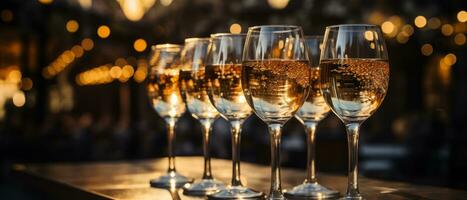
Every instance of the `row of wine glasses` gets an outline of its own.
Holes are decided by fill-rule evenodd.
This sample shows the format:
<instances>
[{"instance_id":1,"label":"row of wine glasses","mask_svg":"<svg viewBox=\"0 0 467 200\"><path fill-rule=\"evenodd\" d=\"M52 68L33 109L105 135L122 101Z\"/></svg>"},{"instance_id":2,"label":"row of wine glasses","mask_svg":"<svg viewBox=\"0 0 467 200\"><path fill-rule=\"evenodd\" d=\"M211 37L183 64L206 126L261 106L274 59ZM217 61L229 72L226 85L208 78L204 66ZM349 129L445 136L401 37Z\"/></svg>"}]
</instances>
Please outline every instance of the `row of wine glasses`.
<instances>
[{"instance_id":1,"label":"row of wine glasses","mask_svg":"<svg viewBox=\"0 0 467 200\"><path fill-rule=\"evenodd\" d=\"M388 87L389 71L387 52L379 27L371 25L339 25L327 27L324 37L304 37L300 27L287 25L251 26L246 34L212 34L210 38L186 38L184 47L172 44L155 45L150 60L151 69L147 88L153 107L168 123L168 155L169 165L168 174L151 181L151 187L184 187L184 193L188 195L202 196L206 195L211 199L247 199L264 198L263 193L244 186L240 178L240 149L241 127L244 120L253 112L268 125L271 145L271 186L267 199L301 198L310 199L337 198L339 193L318 184L315 169L315 133L317 125L332 110L343 122L347 127L349 151L349 180L345 199L362 199L358 189L358 132L360 124L375 112L384 98ZM196 182L176 172L173 151L174 127L177 119L185 110L185 106L202 125L204 161L204 170L202 179ZM281 184L280 159L281 127L293 117L299 119L304 125L307 135L307 175L304 183L282 194ZM232 179L230 185L226 186L214 179L211 170L209 147L211 124L219 114L231 123L232 147Z\"/></svg>"}]
</instances>

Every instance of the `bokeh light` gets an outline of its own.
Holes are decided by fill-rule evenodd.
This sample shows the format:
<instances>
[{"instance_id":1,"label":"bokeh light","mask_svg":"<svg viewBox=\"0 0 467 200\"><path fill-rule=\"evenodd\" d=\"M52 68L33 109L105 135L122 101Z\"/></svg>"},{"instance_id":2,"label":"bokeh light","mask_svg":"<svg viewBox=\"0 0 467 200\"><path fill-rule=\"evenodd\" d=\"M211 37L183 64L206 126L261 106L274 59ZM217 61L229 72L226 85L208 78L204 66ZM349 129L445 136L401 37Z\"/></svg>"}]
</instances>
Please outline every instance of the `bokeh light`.
<instances>
[{"instance_id":1,"label":"bokeh light","mask_svg":"<svg viewBox=\"0 0 467 200\"><path fill-rule=\"evenodd\" d=\"M426 26L427 22L426 18L423 16L417 16L414 20L415 27L416 25L418 28L422 28Z\"/></svg>"},{"instance_id":2,"label":"bokeh light","mask_svg":"<svg viewBox=\"0 0 467 200\"><path fill-rule=\"evenodd\" d=\"M142 51L146 50L147 46L147 42L144 39L140 38L136 40L135 41L133 45L134 49L138 52L144 52Z\"/></svg>"},{"instance_id":3,"label":"bokeh light","mask_svg":"<svg viewBox=\"0 0 467 200\"><path fill-rule=\"evenodd\" d=\"M466 42L466 38L465 34L461 33L457 33L459 34L456 34L454 38L454 42L455 44L460 46L465 44Z\"/></svg>"},{"instance_id":4,"label":"bokeh light","mask_svg":"<svg viewBox=\"0 0 467 200\"><path fill-rule=\"evenodd\" d=\"M230 33L237 34L241 33L242 29L241 25L237 23L235 23L231 25L230 28Z\"/></svg>"},{"instance_id":5,"label":"bokeh light","mask_svg":"<svg viewBox=\"0 0 467 200\"><path fill-rule=\"evenodd\" d=\"M69 20L66 24L66 29L67 31L72 33L76 32L79 28L79 23L75 20Z\"/></svg>"},{"instance_id":6,"label":"bokeh light","mask_svg":"<svg viewBox=\"0 0 467 200\"><path fill-rule=\"evenodd\" d=\"M464 23L462 22L467 22L467 11L463 10L461 11L459 11L457 15L457 17L458 21Z\"/></svg>"},{"instance_id":7,"label":"bokeh light","mask_svg":"<svg viewBox=\"0 0 467 200\"><path fill-rule=\"evenodd\" d=\"M442 34L445 36L449 36L453 34L454 30L453 26L449 24L444 24L441 29Z\"/></svg>"},{"instance_id":8,"label":"bokeh light","mask_svg":"<svg viewBox=\"0 0 467 200\"><path fill-rule=\"evenodd\" d=\"M5 22L10 22L12 21L14 16L13 15L12 11L7 9L3 10L2 10L0 14L1 20Z\"/></svg>"},{"instance_id":9,"label":"bokeh light","mask_svg":"<svg viewBox=\"0 0 467 200\"><path fill-rule=\"evenodd\" d=\"M86 38L82 40L81 45L84 50L88 51L92 49L93 49L94 45L94 44L93 40L89 38Z\"/></svg>"},{"instance_id":10,"label":"bokeh light","mask_svg":"<svg viewBox=\"0 0 467 200\"><path fill-rule=\"evenodd\" d=\"M110 36L111 32L110 28L106 25L102 25L98 27L97 32L98 36L105 39L106 38L108 38Z\"/></svg>"},{"instance_id":11,"label":"bokeh light","mask_svg":"<svg viewBox=\"0 0 467 200\"><path fill-rule=\"evenodd\" d=\"M422 44L421 50L422 54L426 56L430 56L433 52L433 48L431 44L424 44L423 46Z\"/></svg>"}]
</instances>

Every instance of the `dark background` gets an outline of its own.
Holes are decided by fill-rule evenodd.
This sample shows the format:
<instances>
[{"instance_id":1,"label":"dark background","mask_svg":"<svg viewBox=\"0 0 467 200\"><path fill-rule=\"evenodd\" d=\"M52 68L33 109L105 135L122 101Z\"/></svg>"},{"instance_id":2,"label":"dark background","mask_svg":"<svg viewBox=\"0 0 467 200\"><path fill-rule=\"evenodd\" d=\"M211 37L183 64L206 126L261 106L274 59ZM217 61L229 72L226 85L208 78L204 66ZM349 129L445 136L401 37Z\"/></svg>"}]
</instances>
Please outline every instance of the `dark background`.
<instances>
[{"instance_id":1,"label":"dark background","mask_svg":"<svg viewBox=\"0 0 467 200\"><path fill-rule=\"evenodd\" d=\"M144 89L149 45L164 43L182 43L186 37L207 37L210 33L236 31L230 26L236 22L244 33L249 26L267 24L292 24L302 26L306 35L323 34L325 26L343 23L368 23L382 25L389 53L391 73L389 91L380 109L364 123L361 129L360 168L362 176L463 189L467 189L467 77L465 39L467 25L460 11L467 8L464 0L289 0L159 0L147 7L144 16L139 20L126 16L117 0L1 0L0 5L0 166L0 198L31 199L38 198L9 178L10 164L17 163L79 162L114 160L130 160L163 157L166 152L165 123L150 106ZM345 131L341 122L332 114L318 126L317 160L319 171L345 174L347 167L347 148ZM269 139L266 125L253 115L244 123L241 160L269 165ZM305 168L305 134L300 124L294 118L283 128L282 161L284 167ZM177 123L176 151L178 155L202 155L200 124L187 113ZM230 141L229 124L220 118L214 125L212 148L214 157L230 159ZM95 80L83 82L79 74L103 65L121 67L128 64L134 71L129 76L112 79L99 77L95 70L86 74ZM82 41L86 38L93 40L93 46L79 58L75 45L86 46ZM96 31L102 24L109 27L110 35L106 38L100 38ZM134 49L134 41L139 38L144 39L148 46L141 52ZM414 23L416 16L424 16L429 23L419 29ZM70 19L78 22L79 27L75 32L65 29ZM150 0L123 0L134 3L155 2ZM282 3L285 7L273 7Z\"/></svg>"}]
</instances>

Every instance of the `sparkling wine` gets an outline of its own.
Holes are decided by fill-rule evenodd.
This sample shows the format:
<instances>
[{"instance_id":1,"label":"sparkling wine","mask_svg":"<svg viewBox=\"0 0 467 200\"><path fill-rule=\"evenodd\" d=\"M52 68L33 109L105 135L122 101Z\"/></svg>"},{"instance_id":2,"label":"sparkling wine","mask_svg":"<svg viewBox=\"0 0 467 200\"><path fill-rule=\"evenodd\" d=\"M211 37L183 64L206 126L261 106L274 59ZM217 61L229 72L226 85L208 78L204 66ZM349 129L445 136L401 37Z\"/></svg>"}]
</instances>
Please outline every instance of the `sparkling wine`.
<instances>
[{"instance_id":1,"label":"sparkling wine","mask_svg":"<svg viewBox=\"0 0 467 200\"><path fill-rule=\"evenodd\" d=\"M284 123L291 118L302 105L308 92L310 80L311 70L307 61L277 60L266 60L264 61L248 61L243 63L242 80L245 95L248 102L260 118L269 124L274 123Z\"/></svg>"},{"instance_id":2,"label":"sparkling wine","mask_svg":"<svg viewBox=\"0 0 467 200\"><path fill-rule=\"evenodd\" d=\"M319 121L326 117L329 111L330 111L330 107L326 103L324 99L322 94L319 80L320 70L318 67L313 67L311 70L311 80L309 93L307 98L303 105L296 114L299 118L305 121Z\"/></svg>"},{"instance_id":3,"label":"sparkling wine","mask_svg":"<svg viewBox=\"0 0 467 200\"><path fill-rule=\"evenodd\" d=\"M179 87L179 71L176 69L168 69L159 74L159 72L151 75L148 81L147 90L149 96L153 107L162 118L172 117L170 118L179 117L185 112L185 105L182 99Z\"/></svg>"},{"instance_id":4,"label":"sparkling wine","mask_svg":"<svg viewBox=\"0 0 467 200\"><path fill-rule=\"evenodd\" d=\"M321 79L323 95L325 99L332 109L343 121L352 122L362 122L374 113L384 99L388 87L389 73L389 64L387 60L375 59L334 59L332 60L322 60L320 66L321 70Z\"/></svg>"},{"instance_id":5,"label":"sparkling wine","mask_svg":"<svg viewBox=\"0 0 467 200\"><path fill-rule=\"evenodd\" d=\"M225 117L229 119L243 119L247 117L251 114L251 110L246 100L242 90L241 79L241 74L242 64L226 64L224 65L212 65L206 67L206 76L205 78L210 99L212 103L221 114Z\"/></svg>"},{"instance_id":6,"label":"sparkling wine","mask_svg":"<svg viewBox=\"0 0 467 200\"><path fill-rule=\"evenodd\" d=\"M194 71L188 70L184 70L180 71L180 84L183 97L186 103L189 110L196 118L205 119L211 119L216 117L218 113L217 111L210 102L209 97L207 94L205 81L204 76L205 78L205 71L200 69L201 70Z\"/></svg>"}]
</instances>

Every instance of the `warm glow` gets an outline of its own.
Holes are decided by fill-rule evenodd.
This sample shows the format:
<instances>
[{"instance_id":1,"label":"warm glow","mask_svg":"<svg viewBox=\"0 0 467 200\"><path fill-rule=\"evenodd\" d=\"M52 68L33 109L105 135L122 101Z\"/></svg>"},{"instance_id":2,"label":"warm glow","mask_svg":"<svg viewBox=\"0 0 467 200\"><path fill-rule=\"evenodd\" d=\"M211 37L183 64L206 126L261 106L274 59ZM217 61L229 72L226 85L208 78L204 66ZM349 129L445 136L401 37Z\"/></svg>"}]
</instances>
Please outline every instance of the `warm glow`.
<instances>
[{"instance_id":1,"label":"warm glow","mask_svg":"<svg viewBox=\"0 0 467 200\"><path fill-rule=\"evenodd\" d=\"M432 54L433 52L433 48L431 44L425 44L421 47L421 51L423 55L428 56Z\"/></svg>"},{"instance_id":2,"label":"warm glow","mask_svg":"<svg viewBox=\"0 0 467 200\"><path fill-rule=\"evenodd\" d=\"M402 33L403 31L406 35L407 36L411 36L414 32L414 30L412 26L408 24L406 26L405 24L402 28Z\"/></svg>"},{"instance_id":3,"label":"warm glow","mask_svg":"<svg viewBox=\"0 0 467 200\"><path fill-rule=\"evenodd\" d=\"M115 65L118 66L123 66L127 64L127 61L123 58L117 58L115 61Z\"/></svg>"},{"instance_id":4,"label":"warm glow","mask_svg":"<svg viewBox=\"0 0 467 200\"><path fill-rule=\"evenodd\" d=\"M79 3L82 8L87 9L88 9L92 7L92 0L78 0Z\"/></svg>"},{"instance_id":5,"label":"warm glow","mask_svg":"<svg viewBox=\"0 0 467 200\"><path fill-rule=\"evenodd\" d=\"M73 46L71 50L75 56L77 58L78 58L82 57L84 53L84 49L79 45L74 45L76 46Z\"/></svg>"},{"instance_id":6,"label":"warm glow","mask_svg":"<svg viewBox=\"0 0 467 200\"><path fill-rule=\"evenodd\" d=\"M81 45L83 49L87 51L91 50L94 46L94 41L93 43L92 39L86 38L82 40Z\"/></svg>"},{"instance_id":7,"label":"warm glow","mask_svg":"<svg viewBox=\"0 0 467 200\"><path fill-rule=\"evenodd\" d=\"M164 6L168 6L174 1L172 0L161 0L160 3Z\"/></svg>"},{"instance_id":8,"label":"warm glow","mask_svg":"<svg viewBox=\"0 0 467 200\"><path fill-rule=\"evenodd\" d=\"M272 8L277 9L283 9L288 6L289 0L267 0L268 3Z\"/></svg>"},{"instance_id":9,"label":"warm glow","mask_svg":"<svg viewBox=\"0 0 467 200\"><path fill-rule=\"evenodd\" d=\"M441 25L441 20L439 18L433 17L432 19L431 17L428 21L428 22L427 26L431 29L436 29L440 27Z\"/></svg>"},{"instance_id":10,"label":"warm glow","mask_svg":"<svg viewBox=\"0 0 467 200\"><path fill-rule=\"evenodd\" d=\"M449 36L453 34L454 30L453 26L449 24L444 24L441 29L442 34L445 36Z\"/></svg>"},{"instance_id":11,"label":"warm glow","mask_svg":"<svg viewBox=\"0 0 467 200\"><path fill-rule=\"evenodd\" d=\"M17 107L21 107L25 105L26 101L25 95L24 92L20 91L17 91L13 96L12 101L13 99L13 104Z\"/></svg>"},{"instance_id":12,"label":"warm glow","mask_svg":"<svg viewBox=\"0 0 467 200\"><path fill-rule=\"evenodd\" d=\"M459 22L467 22L467 11L463 10L461 11L459 11L457 15L457 18Z\"/></svg>"},{"instance_id":13,"label":"warm glow","mask_svg":"<svg viewBox=\"0 0 467 200\"><path fill-rule=\"evenodd\" d=\"M364 34L365 39L368 41L373 41L374 39L374 32L372 31L365 31Z\"/></svg>"},{"instance_id":14,"label":"warm glow","mask_svg":"<svg viewBox=\"0 0 467 200\"><path fill-rule=\"evenodd\" d=\"M147 48L147 44L145 40L140 38L136 40L135 41L133 45L134 49L138 52L142 52Z\"/></svg>"},{"instance_id":15,"label":"warm glow","mask_svg":"<svg viewBox=\"0 0 467 200\"><path fill-rule=\"evenodd\" d=\"M408 42L409 38L406 36L404 32L400 32L397 36L396 38L397 42L402 43L400 44L404 44Z\"/></svg>"},{"instance_id":16,"label":"warm glow","mask_svg":"<svg viewBox=\"0 0 467 200\"><path fill-rule=\"evenodd\" d=\"M455 64L457 60L457 56L456 58L455 54L449 53L451 54L448 54L442 59L445 64L451 66Z\"/></svg>"},{"instance_id":17,"label":"warm glow","mask_svg":"<svg viewBox=\"0 0 467 200\"><path fill-rule=\"evenodd\" d=\"M106 38L110 36L111 31L109 27L105 25L101 25L97 30L97 32L98 36L102 38Z\"/></svg>"},{"instance_id":18,"label":"warm glow","mask_svg":"<svg viewBox=\"0 0 467 200\"><path fill-rule=\"evenodd\" d=\"M79 28L79 25L77 21L75 20L69 20L66 24L66 29L67 31L72 33L76 32Z\"/></svg>"},{"instance_id":19,"label":"warm glow","mask_svg":"<svg viewBox=\"0 0 467 200\"><path fill-rule=\"evenodd\" d=\"M460 46L465 44L466 42L466 36L462 33L458 33L454 38L454 42L455 44Z\"/></svg>"},{"instance_id":20,"label":"warm glow","mask_svg":"<svg viewBox=\"0 0 467 200\"><path fill-rule=\"evenodd\" d=\"M110 69L109 73L112 78L117 79L122 75L122 69L118 66L114 66Z\"/></svg>"},{"instance_id":21,"label":"warm glow","mask_svg":"<svg viewBox=\"0 0 467 200\"><path fill-rule=\"evenodd\" d=\"M62 54L61 58L65 64L68 64L74 61L75 57L74 53L72 51L68 50L66 51Z\"/></svg>"},{"instance_id":22,"label":"warm glow","mask_svg":"<svg viewBox=\"0 0 467 200\"><path fill-rule=\"evenodd\" d=\"M125 65L124 67L123 65L121 77L125 78L126 79L131 78L129 77L133 76L134 72L134 70L132 66L130 65Z\"/></svg>"},{"instance_id":23,"label":"warm glow","mask_svg":"<svg viewBox=\"0 0 467 200\"><path fill-rule=\"evenodd\" d=\"M134 74L134 78L136 82L140 83L140 82L144 81L147 75L147 73L145 71L141 70L138 69Z\"/></svg>"},{"instance_id":24,"label":"warm glow","mask_svg":"<svg viewBox=\"0 0 467 200\"><path fill-rule=\"evenodd\" d=\"M155 4L156 0L117 0L120 5L125 16L131 21L139 21L150 8Z\"/></svg>"},{"instance_id":25,"label":"warm glow","mask_svg":"<svg viewBox=\"0 0 467 200\"><path fill-rule=\"evenodd\" d=\"M21 82L21 86L23 90L27 91L31 90L33 86L33 82L32 79L25 77L27 78L23 78Z\"/></svg>"},{"instance_id":26,"label":"warm glow","mask_svg":"<svg viewBox=\"0 0 467 200\"><path fill-rule=\"evenodd\" d=\"M235 23L231 25L230 28L230 33L237 34L241 33L242 29L241 25L237 23Z\"/></svg>"},{"instance_id":27,"label":"warm glow","mask_svg":"<svg viewBox=\"0 0 467 200\"><path fill-rule=\"evenodd\" d=\"M0 18L1 16L2 21L7 22L9 22L13 20L13 14L11 10L5 9L6 10L2 10L0 16L1 14Z\"/></svg>"},{"instance_id":28,"label":"warm glow","mask_svg":"<svg viewBox=\"0 0 467 200\"><path fill-rule=\"evenodd\" d=\"M43 4L50 4L54 1L52 0L39 0L37 1Z\"/></svg>"},{"instance_id":29,"label":"warm glow","mask_svg":"<svg viewBox=\"0 0 467 200\"><path fill-rule=\"evenodd\" d=\"M17 83L21 80L22 76L22 75L20 71L15 69L16 70L12 70L8 73L7 78L7 79L9 82L13 82Z\"/></svg>"},{"instance_id":30,"label":"warm glow","mask_svg":"<svg viewBox=\"0 0 467 200\"><path fill-rule=\"evenodd\" d=\"M414 21L414 23L418 28L422 28L426 26L427 22L426 18L423 16L417 16Z\"/></svg>"},{"instance_id":31,"label":"warm glow","mask_svg":"<svg viewBox=\"0 0 467 200\"><path fill-rule=\"evenodd\" d=\"M393 31L394 33L395 28L394 24L392 22L388 21L387 21L383 23L381 27L383 32L386 34L388 34L388 35L392 33Z\"/></svg>"}]
</instances>

